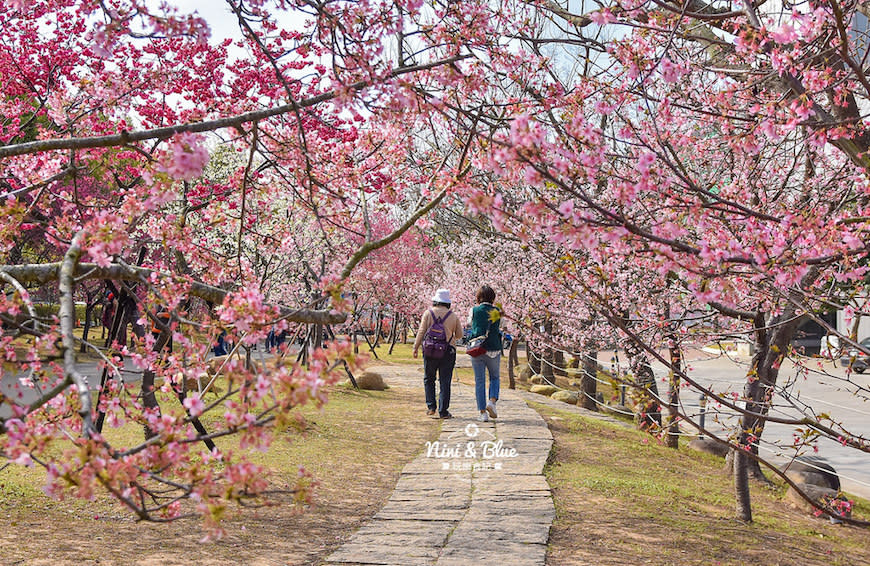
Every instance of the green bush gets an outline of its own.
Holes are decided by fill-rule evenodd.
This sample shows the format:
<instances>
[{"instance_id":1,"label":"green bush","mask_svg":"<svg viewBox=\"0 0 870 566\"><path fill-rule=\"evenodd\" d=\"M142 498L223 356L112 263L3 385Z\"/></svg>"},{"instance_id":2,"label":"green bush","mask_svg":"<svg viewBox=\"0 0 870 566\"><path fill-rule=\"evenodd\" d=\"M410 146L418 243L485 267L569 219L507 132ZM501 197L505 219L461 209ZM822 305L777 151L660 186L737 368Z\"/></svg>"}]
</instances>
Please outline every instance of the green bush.
<instances>
[{"instance_id":1,"label":"green bush","mask_svg":"<svg viewBox=\"0 0 870 566\"><path fill-rule=\"evenodd\" d=\"M59 305L54 303L34 303L34 310L37 316L41 318L46 318L58 315L59 309ZM76 319L79 323L83 323L85 319L86 307L84 304L75 304L75 315Z\"/></svg>"}]
</instances>

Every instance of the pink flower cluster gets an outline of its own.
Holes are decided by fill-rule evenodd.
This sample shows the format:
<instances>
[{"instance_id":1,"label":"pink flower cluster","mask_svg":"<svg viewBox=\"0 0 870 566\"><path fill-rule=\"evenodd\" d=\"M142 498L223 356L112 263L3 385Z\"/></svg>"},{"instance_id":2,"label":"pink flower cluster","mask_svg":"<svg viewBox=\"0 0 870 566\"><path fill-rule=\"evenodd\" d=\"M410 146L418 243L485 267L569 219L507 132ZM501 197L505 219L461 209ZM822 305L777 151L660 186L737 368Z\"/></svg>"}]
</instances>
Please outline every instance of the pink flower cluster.
<instances>
[{"instance_id":1,"label":"pink flower cluster","mask_svg":"<svg viewBox=\"0 0 870 566\"><path fill-rule=\"evenodd\" d=\"M160 169L175 179L188 181L201 177L204 167L209 159L209 153L202 143L202 136L190 133L183 133L174 137Z\"/></svg>"},{"instance_id":2,"label":"pink flower cluster","mask_svg":"<svg viewBox=\"0 0 870 566\"><path fill-rule=\"evenodd\" d=\"M235 292L227 294L222 305L216 308L220 321L226 325L234 327L237 332L244 333L261 330L271 322L277 315L275 307L266 305L263 295L257 285L251 284Z\"/></svg>"}]
</instances>

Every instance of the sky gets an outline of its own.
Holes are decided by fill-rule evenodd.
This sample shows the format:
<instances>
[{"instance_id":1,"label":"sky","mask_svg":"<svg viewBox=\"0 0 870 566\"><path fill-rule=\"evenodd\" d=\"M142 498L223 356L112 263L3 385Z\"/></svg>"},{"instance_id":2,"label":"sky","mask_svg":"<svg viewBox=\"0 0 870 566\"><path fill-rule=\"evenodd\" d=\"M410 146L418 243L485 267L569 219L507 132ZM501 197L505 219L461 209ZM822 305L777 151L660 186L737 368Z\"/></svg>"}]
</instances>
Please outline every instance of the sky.
<instances>
[{"instance_id":1,"label":"sky","mask_svg":"<svg viewBox=\"0 0 870 566\"><path fill-rule=\"evenodd\" d=\"M169 3L178 8L180 13L189 13L196 12L208 22L211 28L211 43L217 43L227 38L237 39L241 38L241 34L236 16L232 12L225 1L217 0L175 0ZM290 12L278 13L278 20L284 22L289 27L300 29L304 21L301 15Z\"/></svg>"}]
</instances>

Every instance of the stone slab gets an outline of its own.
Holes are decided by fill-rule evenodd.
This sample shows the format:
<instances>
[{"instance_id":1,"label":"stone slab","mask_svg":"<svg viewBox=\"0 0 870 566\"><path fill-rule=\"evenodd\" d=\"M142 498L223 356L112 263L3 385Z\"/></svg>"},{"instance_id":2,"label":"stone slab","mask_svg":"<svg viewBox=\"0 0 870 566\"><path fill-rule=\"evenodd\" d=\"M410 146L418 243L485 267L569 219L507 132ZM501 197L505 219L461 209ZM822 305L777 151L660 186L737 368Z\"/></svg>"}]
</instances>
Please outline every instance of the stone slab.
<instances>
[{"instance_id":1,"label":"stone slab","mask_svg":"<svg viewBox=\"0 0 870 566\"><path fill-rule=\"evenodd\" d=\"M438 441L448 446L474 444L474 454L462 452L457 457L440 458L423 446L419 455L404 467L397 485L384 507L327 560L327 564L389 565L414 566L419 565L459 566L494 563L500 566L544 566L549 530L555 515L551 492L542 473L554 439L543 420L516 391L504 390L498 407L499 418L486 423L478 422L472 387L455 384L450 408L455 418L443 421ZM512 458L505 451L484 459L481 443L501 441L502 447L517 451ZM420 386L421 375L409 375L391 368L390 381Z\"/></svg>"}]
</instances>

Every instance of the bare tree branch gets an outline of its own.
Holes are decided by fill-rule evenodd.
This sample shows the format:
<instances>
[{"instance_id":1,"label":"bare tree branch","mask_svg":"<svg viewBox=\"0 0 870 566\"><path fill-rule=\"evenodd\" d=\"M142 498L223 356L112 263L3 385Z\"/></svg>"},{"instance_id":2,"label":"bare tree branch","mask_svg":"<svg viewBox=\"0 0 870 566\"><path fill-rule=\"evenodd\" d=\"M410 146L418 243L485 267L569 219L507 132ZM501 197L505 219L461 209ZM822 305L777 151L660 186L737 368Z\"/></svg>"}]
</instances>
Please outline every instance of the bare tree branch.
<instances>
[{"instance_id":1,"label":"bare tree branch","mask_svg":"<svg viewBox=\"0 0 870 566\"><path fill-rule=\"evenodd\" d=\"M177 276L142 267L113 264L105 267L90 263L75 263L71 268L69 275L80 280L93 279L102 279L132 281L146 280L155 272L158 276L173 278ZM0 265L0 272L5 273L22 283L38 283L42 284L60 279L63 263L49 263L45 264ZM346 319L347 314L326 310L293 309L281 306L281 314L287 321L314 324L342 324ZM228 291L217 287L193 281L190 288L190 294L213 303L221 303Z\"/></svg>"},{"instance_id":2,"label":"bare tree branch","mask_svg":"<svg viewBox=\"0 0 870 566\"><path fill-rule=\"evenodd\" d=\"M394 231L380 240L367 242L348 260L341 274L341 280L347 279L354 268L358 264L371 252L385 246L398 238L412 226L423 216L440 203L447 194L447 189L443 189L434 199L411 215L406 222Z\"/></svg>"},{"instance_id":3,"label":"bare tree branch","mask_svg":"<svg viewBox=\"0 0 870 566\"><path fill-rule=\"evenodd\" d=\"M168 139L178 134L187 132L196 133L206 132L226 128L235 128L247 123L255 122L304 108L311 107L333 99L340 94L338 90L331 90L301 101L275 107L207 121L189 123L172 126L132 132L124 131L118 134L88 137L42 140L0 147L0 159L13 156L54 150L108 147L127 145L134 142L155 139ZM438 60L433 62L396 69L390 74L391 78L450 64L472 57L468 54ZM357 91L370 86L373 82L360 80L347 86L344 90Z\"/></svg>"},{"instance_id":4,"label":"bare tree branch","mask_svg":"<svg viewBox=\"0 0 870 566\"><path fill-rule=\"evenodd\" d=\"M92 419L92 402L86 378L78 372L75 366L75 343L73 332L75 316L74 301L75 272L81 252L81 241L84 236L84 232L78 232L74 237L58 270L60 301L59 315L63 350L63 366L66 377L75 385L79 398L80 405L79 412L82 419L83 427L82 432L85 437L89 437L95 431Z\"/></svg>"}]
</instances>

